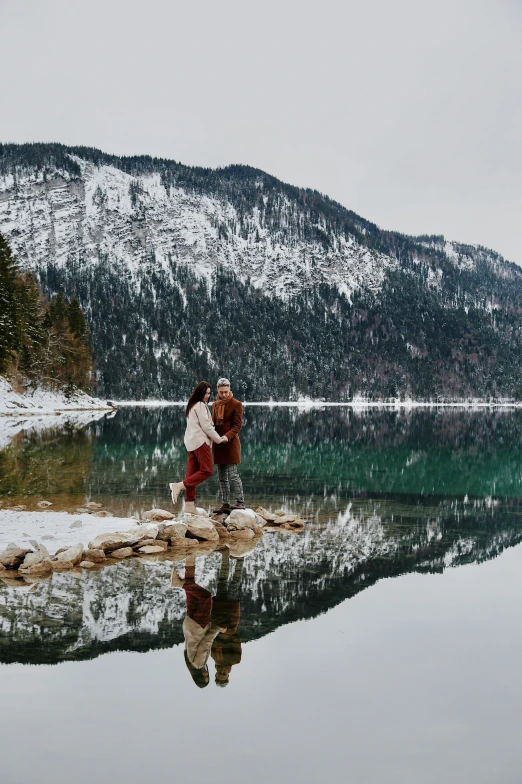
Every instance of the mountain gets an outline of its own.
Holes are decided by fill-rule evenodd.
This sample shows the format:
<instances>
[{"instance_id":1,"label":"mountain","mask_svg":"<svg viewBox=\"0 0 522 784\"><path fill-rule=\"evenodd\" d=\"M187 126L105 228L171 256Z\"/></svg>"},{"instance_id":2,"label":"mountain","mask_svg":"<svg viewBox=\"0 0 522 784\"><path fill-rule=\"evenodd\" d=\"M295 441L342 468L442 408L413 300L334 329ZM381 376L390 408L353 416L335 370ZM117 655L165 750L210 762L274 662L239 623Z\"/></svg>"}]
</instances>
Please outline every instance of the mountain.
<instances>
[{"instance_id":1,"label":"mountain","mask_svg":"<svg viewBox=\"0 0 522 784\"><path fill-rule=\"evenodd\" d=\"M442 236L410 237L380 228L317 192L287 185L259 170L240 165L211 171L149 156L116 157L94 149L53 144L0 145L0 232L6 237L21 266L33 272L46 295L76 297L89 322L95 354L98 393L119 399L157 397L181 400L199 379L231 375L236 393L248 399L294 399L302 395L335 400L411 397L426 399L522 399L522 352L520 318L522 311L522 269L488 249L446 241Z\"/></svg>"}]
</instances>

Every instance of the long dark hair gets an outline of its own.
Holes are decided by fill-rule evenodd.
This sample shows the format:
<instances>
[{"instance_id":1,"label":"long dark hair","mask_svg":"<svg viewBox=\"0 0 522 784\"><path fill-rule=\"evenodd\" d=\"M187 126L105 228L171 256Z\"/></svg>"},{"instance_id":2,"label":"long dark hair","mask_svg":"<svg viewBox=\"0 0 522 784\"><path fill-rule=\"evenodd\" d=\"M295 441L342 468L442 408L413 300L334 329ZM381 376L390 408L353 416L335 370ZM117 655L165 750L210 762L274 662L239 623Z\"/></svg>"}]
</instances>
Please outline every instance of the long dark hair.
<instances>
[{"instance_id":1,"label":"long dark hair","mask_svg":"<svg viewBox=\"0 0 522 784\"><path fill-rule=\"evenodd\" d=\"M196 403L202 401L206 393L207 389L211 388L211 385L205 381L201 381L195 388L192 393L189 399L184 416L188 417L191 409Z\"/></svg>"},{"instance_id":2,"label":"long dark hair","mask_svg":"<svg viewBox=\"0 0 522 784\"><path fill-rule=\"evenodd\" d=\"M185 662L195 684L200 688L205 688L209 684L208 677L208 669L207 665L205 665L199 669L193 666L189 660L186 649L185 648L184 654Z\"/></svg>"}]
</instances>

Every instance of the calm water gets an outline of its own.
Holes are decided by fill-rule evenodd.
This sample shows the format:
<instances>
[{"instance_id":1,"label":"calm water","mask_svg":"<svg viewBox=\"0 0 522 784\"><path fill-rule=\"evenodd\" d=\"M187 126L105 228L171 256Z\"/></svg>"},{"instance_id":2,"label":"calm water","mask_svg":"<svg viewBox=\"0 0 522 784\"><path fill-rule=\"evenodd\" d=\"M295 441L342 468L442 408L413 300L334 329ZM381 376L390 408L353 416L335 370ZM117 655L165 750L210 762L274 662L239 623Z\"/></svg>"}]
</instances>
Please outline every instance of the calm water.
<instances>
[{"instance_id":1,"label":"calm water","mask_svg":"<svg viewBox=\"0 0 522 784\"><path fill-rule=\"evenodd\" d=\"M520 679L522 574L522 412L460 410L356 413L346 409L310 410L246 408L242 472L248 505L295 510L308 520L304 534L266 534L252 551L237 551L231 559L202 547L196 562L196 581L214 596L213 616L228 630L217 638L208 661L209 685L199 689L185 663L183 626L186 610L185 591L170 587L172 562L127 561L94 573L54 575L52 579L25 588L0 581L0 736L3 742L2 780L9 783L111 780L170 782L176 776L234 784L241 781L364 782L520 782L522 775L522 684ZM129 514L156 505L171 508L165 483L183 476L182 410L134 408L83 426L21 431L0 452L0 499L4 509L23 502L31 510L42 497L54 502L53 508L72 510L93 499L115 514ZM199 501L209 508L217 499L217 482L210 480ZM226 673L226 689L214 681Z\"/></svg>"}]
</instances>

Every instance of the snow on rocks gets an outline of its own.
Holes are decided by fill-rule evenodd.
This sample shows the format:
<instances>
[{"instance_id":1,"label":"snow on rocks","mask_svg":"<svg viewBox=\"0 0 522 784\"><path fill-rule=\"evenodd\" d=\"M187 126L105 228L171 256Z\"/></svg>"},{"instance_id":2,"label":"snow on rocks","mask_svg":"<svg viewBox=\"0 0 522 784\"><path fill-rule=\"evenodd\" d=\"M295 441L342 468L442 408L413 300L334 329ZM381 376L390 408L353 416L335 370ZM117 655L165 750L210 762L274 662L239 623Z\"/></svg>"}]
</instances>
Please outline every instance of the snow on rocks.
<instances>
[{"instance_id":1,"label":"snow on rocks","mask_svg":"<svg viewBox=\"0 0 522 784\"><path fill-rule=\"evenodd\" d=\"M263 525L290 531L305 524L293 515L286 514L281 510L272 514L260 507L256 513L251 509L235 510L222 522L203 515L183 514L181 521L165 510L153 509L143 515L144 522L132 519L133 527L126 527L131 520L112 517L98 518L87 512L71 525L69 513L48 510L35 512L6 510L0 510L0 580L37 581L49 578L53 572L100 568L120 560L133 557L155 559L169 558L193 548L213 550L224 539L233 552L244 553L255 547L255 542L263 533ZM80 527L83 539L91 538L87 548L74 539ZM50 554L42 540L52 541L54 556ZM275 519L267 522L260 511ZM161 522L149 522L153 513ZM12 542L17 537L22 545Z\"/></svg>"}]
</instances>

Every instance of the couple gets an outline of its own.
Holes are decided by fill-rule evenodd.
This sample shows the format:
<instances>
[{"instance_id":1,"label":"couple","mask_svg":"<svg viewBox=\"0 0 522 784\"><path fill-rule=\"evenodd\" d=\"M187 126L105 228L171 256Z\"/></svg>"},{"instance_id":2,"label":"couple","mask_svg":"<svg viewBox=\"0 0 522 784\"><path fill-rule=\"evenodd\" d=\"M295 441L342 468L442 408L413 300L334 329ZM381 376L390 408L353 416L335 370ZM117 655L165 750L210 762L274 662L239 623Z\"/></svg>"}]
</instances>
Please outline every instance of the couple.
<instances>
[{"instance_id":1,"label":"couple","mask_svg":"<svg viewBox=\"0 0 522 784\"><path fill-rule=\"evenodd\" d=\"M242 485L238 470L241 457L241 447L238 435L242 425L242 403L234 398L230 386L230 381L225 378L219 378L217 386L217 397L212 406L212 415L207 405L212 387L204 380L196 386L188 402L185 413L187 421L184 441L188 454L186 477L182 482L170 483L172 501L175 505L180 494L185 491L185 513L196 514L196 486L207 480L212 474L213 469L212 458L218 469L221 498L221 506L212 511L216 514L228 514L233 509L245 509ZM230 501L230 490L231 484L236 496L236 504L231 508ZM213 441L212 454L209 448Z\"/></svg>"}]
</instances>

